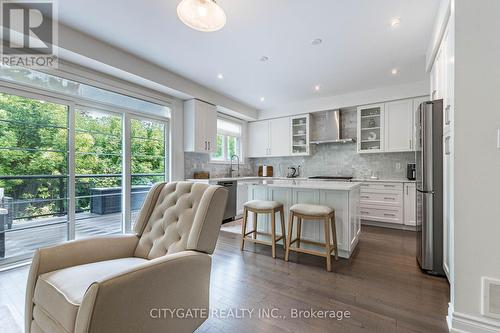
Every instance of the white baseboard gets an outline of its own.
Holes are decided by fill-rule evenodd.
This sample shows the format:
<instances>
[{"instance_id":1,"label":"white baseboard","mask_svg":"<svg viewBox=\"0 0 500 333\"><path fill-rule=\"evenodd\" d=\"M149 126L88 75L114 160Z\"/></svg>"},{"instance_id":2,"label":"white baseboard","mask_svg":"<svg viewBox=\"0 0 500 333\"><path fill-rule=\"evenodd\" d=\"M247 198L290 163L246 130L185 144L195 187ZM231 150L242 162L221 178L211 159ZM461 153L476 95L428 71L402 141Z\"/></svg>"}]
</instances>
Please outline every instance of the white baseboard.
<instances>
[{"instance_id":1,"label":"white baseboard","mask_svg":"<svg viewBox=\"0 0 500 333\"><path fill-rule=\"evenodd\" d=\"M448 313L447 320L450 332L455 333L496 333L500 332L500 321L481 317L472 316L465 314L457 312Z\"/></svg>"}]
</instances>

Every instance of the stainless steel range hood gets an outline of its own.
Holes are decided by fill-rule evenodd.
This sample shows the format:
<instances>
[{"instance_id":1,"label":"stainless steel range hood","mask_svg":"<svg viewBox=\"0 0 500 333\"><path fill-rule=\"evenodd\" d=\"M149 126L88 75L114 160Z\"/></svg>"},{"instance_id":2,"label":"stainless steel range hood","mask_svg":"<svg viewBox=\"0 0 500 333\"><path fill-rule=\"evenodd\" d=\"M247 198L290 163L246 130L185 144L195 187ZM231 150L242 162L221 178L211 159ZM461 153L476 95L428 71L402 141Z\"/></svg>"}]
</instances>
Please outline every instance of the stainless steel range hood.
<instances>
[{"instance_id":1,"label":"stainless steel range hood","mask_svg":"<svg viewBox=\"0 0 500 333\"><path fill-rule=\"evenodd\" d=\"M340 110L330 110L328 111L320 112L312 114L311 121L311 144L336 143L350 143L356 141L352 138L343 138L341 130L341 114Z\"/></svg>"}]
</instances>

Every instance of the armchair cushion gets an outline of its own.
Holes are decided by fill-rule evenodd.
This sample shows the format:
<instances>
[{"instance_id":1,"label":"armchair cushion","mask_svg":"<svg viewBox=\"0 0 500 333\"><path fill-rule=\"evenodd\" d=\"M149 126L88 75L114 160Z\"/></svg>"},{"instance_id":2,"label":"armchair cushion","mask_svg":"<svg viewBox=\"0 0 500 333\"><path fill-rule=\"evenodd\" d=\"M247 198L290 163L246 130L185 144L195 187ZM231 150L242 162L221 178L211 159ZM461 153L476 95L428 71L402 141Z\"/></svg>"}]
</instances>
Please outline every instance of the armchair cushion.
<instances>
[{"instance_id":1,"label":"armchair cushion","mask_svg":"<svg viewBox=\"0 0 500 333\"><path fill-rule=\"evenodd\" d=\"M38 322L47 324L52 321L61 325L63 329L69 332L73 332L78 311L87 290L93 282L102 280L108 276L113 276L128 270L149 261L141 258L130 257L126 258L102 261L65 268L40 275L35 287L34 298L34 302L35 306L34 315L40 312L39 317L44 319Z\"/></svg>"}]
</instances>

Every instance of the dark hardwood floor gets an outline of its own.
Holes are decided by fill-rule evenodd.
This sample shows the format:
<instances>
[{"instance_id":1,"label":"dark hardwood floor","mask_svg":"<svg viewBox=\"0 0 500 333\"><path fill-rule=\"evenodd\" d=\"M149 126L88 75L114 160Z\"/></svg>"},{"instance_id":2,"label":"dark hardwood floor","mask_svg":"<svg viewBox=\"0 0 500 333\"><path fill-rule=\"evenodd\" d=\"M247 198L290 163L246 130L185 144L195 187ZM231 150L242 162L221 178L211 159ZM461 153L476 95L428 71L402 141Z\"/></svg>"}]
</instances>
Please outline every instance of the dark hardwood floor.
<instances>
[{"instance_id":1,"label":"dark hardwood floor","mask_svg":"<svg viewBox=\"0 0 500 333\"><path fill-rule=\"evenodd\" d=\"M363 226L359 245L355 255L349 260L341 259L333 264L333 271L329 273L325 271L324 259L304 254L292 254L288 263L283 260L283 249L278 246L277 259L272 259L270 246L247 243L244 252L239 252L240 235L222 231L213 258L211 286L211 310L217 310L221 318L211 317L196 332L380 332L447 332L445 317L447 313L449 286L445 279L429 276L421 273L415 261L415 238L412 232ZM17 327L23 327L22 317L24 302L24 290L28 267L16 269L0 273L0 309L6 309L15 325L1 324L0 328L11 327L14 332ZM313 318L291 318L293 309L304 310L348 311L351 317L340 320ZM276 309L272 313L280 318L263 317L258 318L258 309ZM244 309L254 309L251 318L248 314L243 318L232 318L229 309L235 317L241 314Z\"/></svg>"}]
</instances>

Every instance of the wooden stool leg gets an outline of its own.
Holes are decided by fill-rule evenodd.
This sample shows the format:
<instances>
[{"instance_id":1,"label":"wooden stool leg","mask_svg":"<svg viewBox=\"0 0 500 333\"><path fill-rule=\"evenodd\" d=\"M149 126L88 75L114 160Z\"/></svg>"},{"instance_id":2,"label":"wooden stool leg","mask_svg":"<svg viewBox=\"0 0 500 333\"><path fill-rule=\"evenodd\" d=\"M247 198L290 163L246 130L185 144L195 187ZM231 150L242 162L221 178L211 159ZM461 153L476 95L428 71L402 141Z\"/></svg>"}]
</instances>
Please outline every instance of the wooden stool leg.
<instances>
[{"instance_id":1,"label":"wooden stool leg","mask_svg":"<svg viewBox=\"0 0 500 333\"><path fill-rule=\"evenodd\" d=\"M276 214L274 213L277 213L273 211L271 215L271 239L272 253L272 257L275 258L276 258L276 217L275 219Z\"/></svg>"},{"instance_id":2,"label":"wooden stool leg","mask_svg":"<svg viewBox=\"0 0 500 333\"><path fill-rule=\"evenodd\" d=\"M335 260L338 261L338 250L337 239L336 228L335 217L335 213L334 211L330 219L331 223L332 232L334 244L333 243L335 254Z\"/></svg>"},{"instance_id":3,"label":"wooden stool leg","mask_svg":"<svg viewBox=\"0 0 500 333\"><path fill-rule=\"evenodd\" d=\"M330 218L329 216L324 219L324 229L325 239L326 257L327 271L330 272L331 270L331 255L330 234L330 230L329 223Z\"/></svg>"},{"instance_id":4,"label":"wooden stool leg","mask_svg":"<svg viewBox=\"0 0 500 333\"><path fill-rule=\"evenodd\" d=\"M286 246L285 257L285 261L288 261L289 259L290 246L292 234L293 224L294 215L293 212L290 212L289 216L288 227L288 236L286 240Z\"/></svg>"},{"instance_id":5,"label":"wooden stool leg","mask_svg":"<svg viewBox=\"0 0 500 333\"><path fill-rule=\"evenodd\" d=\"M297 218L297 226L296 233L297 243L297 247L300 248L301 242L300 243L301 235L301 230L302 222L302 218Z\"/></svg>"},{"instance_id":6,"label":"wooden stool leg","mask_svg":"<svg viewBox=\"0 0 500 333\"><path fill-rule=\"evenodd\" d=\"M256 239L257 237L257 223L258 217L256 212L253 212L253 231L254 229L253 238Z\"/></svg>"},{"instance_id":7,"label":"wooden stool leg","mask_svg":"<svg viewBox=\"0 0 500 333\"><path fill-rule=\"evenodd\" d=\"M243 213L242 231L241 247L241 251L243 251L244 247L244 242L246 230L247 225L248 211L245 207Z\"/></svg>"},{"instance_id":8,"label":"wooden stool leg","mask_svg":"<svg viewBox=\"0 0 500 333\"><path fill-rule=\"evenodd\" d=\"M287 240L286 233L285 222L284 215L284 211L282 207L279 210L281 226L281 234L283 238L282 237L282 241L284 249L286 248L286 238Z\"/></svg>"}]
</instances>

